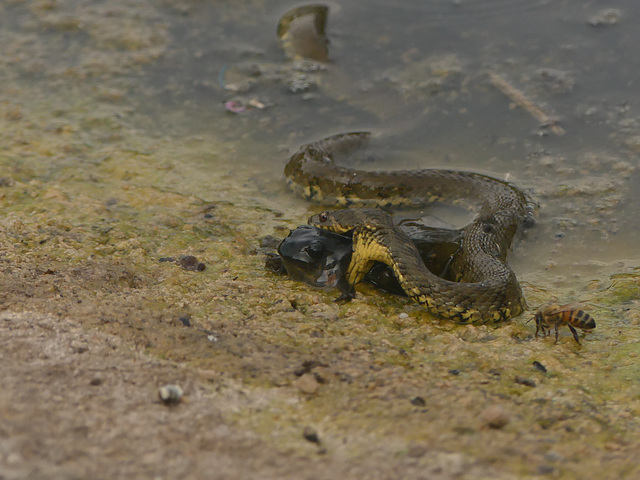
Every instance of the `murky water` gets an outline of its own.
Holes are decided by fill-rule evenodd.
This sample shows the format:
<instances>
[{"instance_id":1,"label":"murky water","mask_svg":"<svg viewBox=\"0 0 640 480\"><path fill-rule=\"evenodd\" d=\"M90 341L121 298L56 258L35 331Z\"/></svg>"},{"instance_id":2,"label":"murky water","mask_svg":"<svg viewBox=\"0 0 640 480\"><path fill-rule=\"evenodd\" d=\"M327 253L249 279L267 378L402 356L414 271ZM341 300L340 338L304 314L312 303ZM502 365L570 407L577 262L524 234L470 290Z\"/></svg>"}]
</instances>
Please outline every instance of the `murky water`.
<instances>
[{"instance_id":1,"label":"murky water","mask_svg":"<svg viewBox=\"0 0 640 480\"><path fill-rule=\"evenodd\" d=\"M600 2L452 1L354 2L330 4L329 27L331 63L324 72L308 74L309 90L293 94L288 89L291 73L274 73L284 60L274 34L277 19L292 3L275 1L240 4L192 5L183 16L171 18L174 41L166 57L146 72L152 93L141 105L140 115L153 113L159 128L194 135L216 134L236 143L250 169L242 173L273 205L286 210L291 207L291 195L281 188L281 169L289 152L302 143L341 131L370 129L382 136L386 144L370 168L420 168L443 166L487 172L510 179L531 190L540 204L538 225L517 249L512 261L524 279L547 288L562 286L572 290L639 264L635 240L640 230L636 214L640 177L636 166L640 149L637 74L640 69L640 35L636 27L640 8L634 1L620 2L616 10L606 11ZM492 84L488 75L497 74L553 119L558 119L565 135L554 134ZM234 115L224 111L221 103L236 96L232 89L252 83L242 95L268 105L264 110L254 109ZM176 109L183 111L180 123L170 121Z\"/></svg>"}]
</instances>

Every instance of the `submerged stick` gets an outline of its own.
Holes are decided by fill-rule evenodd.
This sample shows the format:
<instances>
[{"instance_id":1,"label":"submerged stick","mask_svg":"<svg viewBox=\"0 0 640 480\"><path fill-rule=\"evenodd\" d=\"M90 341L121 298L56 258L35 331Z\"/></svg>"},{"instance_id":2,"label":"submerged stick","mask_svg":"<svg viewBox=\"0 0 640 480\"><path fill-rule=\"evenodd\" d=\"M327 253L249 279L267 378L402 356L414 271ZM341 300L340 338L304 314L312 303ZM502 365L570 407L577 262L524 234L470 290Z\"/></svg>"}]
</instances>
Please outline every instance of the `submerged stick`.
<instances>
[{"instance_id":1,"label":"submerged stick","mask_svg":"<svg viewBox=\"0 0 640 480\"><path fill-rule=\"evenodd\" d=\"M519 90L510 84L503 78L499 75L493 72L488 72L489 77L492 85L508 97L516 104L531 114L535 118L544 125L549 125L552 132L557 135L563 135L566 133L564 129L557 124L557 122L550 117L542 110L530 100Z\"/></svg>"}]
</instances>

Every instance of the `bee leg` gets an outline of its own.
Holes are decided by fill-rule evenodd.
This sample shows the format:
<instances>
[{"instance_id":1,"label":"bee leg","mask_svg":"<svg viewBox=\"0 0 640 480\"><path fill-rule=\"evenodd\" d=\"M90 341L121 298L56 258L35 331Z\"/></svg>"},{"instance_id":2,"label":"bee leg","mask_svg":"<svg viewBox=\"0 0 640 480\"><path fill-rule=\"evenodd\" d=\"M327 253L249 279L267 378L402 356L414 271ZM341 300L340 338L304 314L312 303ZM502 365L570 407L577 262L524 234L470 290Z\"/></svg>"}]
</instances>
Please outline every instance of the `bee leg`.
<instances>
[{"instance_id":1,"label":"bee leg","mask_svg":"<svg viewBox=\"0 0 640 480\"><path fill-rule=\"evenodd\" d=\"M574 338L579 345L581 345L578 334L576 330L572 325L568 324L568 326L572 333Z\"/></svg>"},{"instance_id":2,"label":"bee leg","mask_svg":"<svg viewBox=\"0 0 640 480\"><path fill-rule=\"evenodd\" d=\"M555 325L555 340L554 344L557 344L558 339L558 335L559 323L556 322Z\"/></svg>"}]
</instances>

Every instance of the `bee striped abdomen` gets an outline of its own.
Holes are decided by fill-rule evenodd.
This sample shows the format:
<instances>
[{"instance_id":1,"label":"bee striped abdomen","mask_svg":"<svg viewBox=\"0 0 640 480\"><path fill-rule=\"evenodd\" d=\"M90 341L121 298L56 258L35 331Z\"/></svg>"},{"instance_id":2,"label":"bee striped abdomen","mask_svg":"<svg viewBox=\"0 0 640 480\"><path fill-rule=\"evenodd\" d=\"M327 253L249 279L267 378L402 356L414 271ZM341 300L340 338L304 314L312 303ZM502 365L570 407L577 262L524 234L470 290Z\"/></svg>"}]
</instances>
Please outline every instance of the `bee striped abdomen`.
<instances>
[{"instance_id":1,"label":"bee striped abdomen","mask_svg":"<svg viewBox=\"0 0 640 480\"><path fill-rule=\"evenodd\" d=\"M595 328L596 324L592 316L582 310L578 310L573 318L573 325L578 328L585 329L583 330L591 329Z\"/></svg>"}]
</instances>

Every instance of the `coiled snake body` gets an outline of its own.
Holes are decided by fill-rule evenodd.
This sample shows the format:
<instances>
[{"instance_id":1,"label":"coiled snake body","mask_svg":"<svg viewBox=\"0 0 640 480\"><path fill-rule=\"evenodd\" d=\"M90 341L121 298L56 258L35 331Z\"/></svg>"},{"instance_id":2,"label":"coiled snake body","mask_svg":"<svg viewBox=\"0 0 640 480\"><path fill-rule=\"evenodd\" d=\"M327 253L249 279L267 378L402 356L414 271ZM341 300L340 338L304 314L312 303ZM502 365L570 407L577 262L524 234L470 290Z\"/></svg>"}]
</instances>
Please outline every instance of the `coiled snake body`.
<instances>
[{"instance_id":1,"label":"coiled snake body","mask_svg":"<svg viewBox=\"0 0 640 480\"><path fill-rule=\"evenodd\" d=\"M500 322L521 313L525 307L524 297L515 275L505 261L515 233L530 213L530 203L524 193L510 183L477 173L460 171L433 169L404 172L369 172L335 165L334 156L350 152L367 142L370 137L369 132L354 132L330 137L304 146L292 156L285 169L285 174L290 185L309 199L343 205L362 204L369 206L417 205L463 198L475 200L479 205L479 214L464 230L461 251L455 256L452 267L456 281L442 279L427 269L414 245L382 209L358 208L324 212L309 219L309 224L338 233L352 233L354 251L346 273L351 295L355 285L362 279L375 260L390 265L406 294L433 314L462 323L477 323Z\"/></svg>"}]
</instances>

